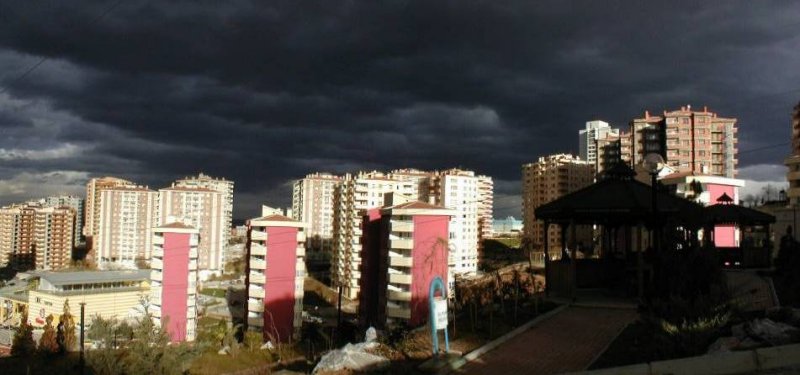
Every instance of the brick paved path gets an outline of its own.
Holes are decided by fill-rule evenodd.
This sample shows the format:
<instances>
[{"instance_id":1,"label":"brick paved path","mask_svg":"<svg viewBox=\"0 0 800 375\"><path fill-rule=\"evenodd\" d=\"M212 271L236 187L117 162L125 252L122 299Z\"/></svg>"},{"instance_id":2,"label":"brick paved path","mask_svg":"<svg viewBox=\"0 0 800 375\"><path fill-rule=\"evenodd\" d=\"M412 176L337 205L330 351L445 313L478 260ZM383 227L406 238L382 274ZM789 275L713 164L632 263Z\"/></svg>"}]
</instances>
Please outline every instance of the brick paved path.
<instances>
[{"instance_id":1,"label":"brick paved path","mask_svg":"<svg viewBox=\"0 0 800 375\"><path fill-rule=\"evenodd\" d=\"M626 325L634 320L638 314L633 310L585 307L573 307L565 309L554 316L544 321L464 366L456 373L463 374L485 374L500 375L523 374L544 375L583 370L590 365L592 360L601 353Z\"/></svg>"}]
</instances>

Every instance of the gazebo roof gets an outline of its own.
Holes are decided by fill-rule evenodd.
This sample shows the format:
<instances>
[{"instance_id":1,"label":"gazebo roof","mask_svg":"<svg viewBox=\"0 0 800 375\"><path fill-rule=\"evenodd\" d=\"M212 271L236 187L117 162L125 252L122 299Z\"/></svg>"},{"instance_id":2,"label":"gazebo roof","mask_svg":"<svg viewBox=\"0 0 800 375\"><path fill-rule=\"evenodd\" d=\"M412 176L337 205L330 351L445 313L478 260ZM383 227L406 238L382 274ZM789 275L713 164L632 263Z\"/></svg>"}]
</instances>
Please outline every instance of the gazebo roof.
<instances>
[{"instance_id":1,"label":"gazebo roof","mask_svg":"<svg viewBox=\"0 0 800 375\"><path fill-rule=\"evenodd\" d=\"M650 186L632 178L632 170L622 164L618 164L600 181L584 188L568 194L556 200L538 207L534 212L537 219L559 222L574 220L578 223L604 223L634 224L649 221L652 217L652 191ZM666 217L675 218L684 224L690 226L700 226L702 219L702 207L698 204L659 190L657 194L657 206L659 217Z\"/></svg>"},{"instance_id":2,"label":"gazebo roof","mask_svg":"<svg viewBox=\"0 0 800 375\"><path fill-rule=\"evenodd\" d=\"M753 225L770 224L775 222L776 218L772 215L753 209L727 202L728 203L720 203L713 205L704 208L704 213L706 224L734 223L742 225Z\"/></svg>"}]
</instances>

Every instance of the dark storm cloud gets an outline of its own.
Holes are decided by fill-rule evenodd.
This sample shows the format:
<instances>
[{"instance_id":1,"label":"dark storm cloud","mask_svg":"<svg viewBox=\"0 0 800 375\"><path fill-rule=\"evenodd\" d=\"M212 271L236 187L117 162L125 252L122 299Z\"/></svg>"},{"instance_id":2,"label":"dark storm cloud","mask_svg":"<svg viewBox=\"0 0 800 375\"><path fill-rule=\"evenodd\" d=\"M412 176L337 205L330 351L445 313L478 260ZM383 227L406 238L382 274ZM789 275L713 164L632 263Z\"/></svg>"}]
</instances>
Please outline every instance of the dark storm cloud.
<instances>
[{"instance_id":1,"label":"dark storm cloud","mask_svg":"<svg viewBox=\"0 0 800 375\"><path fill-rule=\"evenodd\" d=\"M157 187L177 177L202 171L237 181L237 217L254 215L260 202L288 205L289 180L320 169L336 172L404 167L435 169L460 166L496 177L498 215L517 214L520 165L549 152L577 152L576 132L588 120L599 118L624 127L631 118L687 104L708 105L719 114L740 119L740 149L745 150L785 141L789 114L800 93L772 95L800 88L798 37L800 6L792 3L733 1L705 5L699 2L644 3L631 1L532 2L444 1L327 2L323 1L137 2L53 1L0 2L0 102L1 149L8 152L39 151L40 160L18 156L0 178L10 179L22 172L72 171L121 175ZM741 165L778 164L789 146L742 154ZM23 80L16 79L43 56L48 60ZM73 154L57 157L65 144L73 146ZM20 109L28 100L37 103L33 108Z\"/></svg>"}]
</instances>

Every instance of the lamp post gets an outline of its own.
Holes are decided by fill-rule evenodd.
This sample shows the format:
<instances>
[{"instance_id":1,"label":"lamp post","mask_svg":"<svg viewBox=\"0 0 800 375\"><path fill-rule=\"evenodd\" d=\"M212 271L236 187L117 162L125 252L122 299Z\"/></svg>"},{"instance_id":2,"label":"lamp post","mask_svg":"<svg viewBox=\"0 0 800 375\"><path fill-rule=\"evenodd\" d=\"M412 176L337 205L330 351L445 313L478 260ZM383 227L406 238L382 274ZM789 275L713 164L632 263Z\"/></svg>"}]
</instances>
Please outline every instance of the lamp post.
<instances>
[{"instance_id":1,"label":"lamp post","mask_svg":"<svg viewBox=\"0 0 800 375\"><path fill-rule=\"evenodd\" d=\"M657 177L659 172L663 169L665 161L661 155L657 153L649 153L644 157L643 165L651 177L651 210L652 216L651 221L653 236L653 250L658 251L660 247L660 226L658 216L657 187Z\"/></svg>"}]
</instances>

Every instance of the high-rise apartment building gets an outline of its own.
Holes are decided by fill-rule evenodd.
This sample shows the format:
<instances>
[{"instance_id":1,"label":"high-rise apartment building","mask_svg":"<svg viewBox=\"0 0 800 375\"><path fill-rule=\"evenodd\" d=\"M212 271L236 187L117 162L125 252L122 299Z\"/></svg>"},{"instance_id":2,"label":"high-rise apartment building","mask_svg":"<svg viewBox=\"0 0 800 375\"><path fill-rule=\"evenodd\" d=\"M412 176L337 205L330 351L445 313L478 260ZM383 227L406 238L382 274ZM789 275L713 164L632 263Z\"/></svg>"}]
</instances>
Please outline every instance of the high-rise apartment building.
<instances>
[{"instance_id":1,"label":"high-rise apartment building","mask_svg":"<svg viewBox=\"0 0 800 375\"><path fill-rule=\"evenodd\" d=\"M619 129L611 128L607 122L599 120L595 120L586 122L585 129L579 130L579 157L592 165L596 165L598 158L598 140L602 140L611 137L619 136Z\"/></svg>"},{"instance_id":2,"label":"high-rise apartment building","mask_svg":"<svg viewBox=\"0 0 800 375\"><path fill-rule=\"evenodd\" d=\"M630 165L631 161L632 143L631 132L620 131L615 134L608 134L603 138L596 139L596 155L594 165L597 176L602 175L604 171L609 169L618 163L623 162Z\"/></svg>"},{"instance_id":3,"label":"high-rise apartment building","mask_svg":"<svg viewBox=\"0 0 800 375\"><path fill-rule=\"evenodd\" d=\"M60 207L65 206L73 208L76 214L74 233L73 237L75 246L78 246L83 240L84 212L84 199L80 197L67 195L61 195L57 196L51 196L43 199L44 204L49 207Z\"/></svg>"},{"instance_id":4,"label":"high-rise apartment building","mask_svg":"<svg viewBox=\"0 0 800 375\"><path fill-rule=\"evenodd\" d=\"M789 205L796 207L796 206L800 205L800 103L794 107L792 119L792 147L790 156L785 160L785 164L788 168L787 176L787 180L789 183L789 187L787 191L787 197L789 200ZM797 229L795 227L795 233L797 233Z\"/></svg>"},{"instance_id":5,"label":"high-rise apartment building","mask_svg":"<svg viewBox=\"0 0 800 375\"><path fill-rule=\"evenodd\" d=\"M27 203L0 208L0 266L9 265L13 268L18 269L58 270L69 266L74 245L74 230L76 213L74 209L66 206L56 207L49 207L36 203Z\"/></svg>"},{"instance_id":6,"label":"high-rise apartment building","mask_svg":"<svg viewBox=\"0 0 800 375\"><path fill-rule=\"evenodd\" d=\"M428 322L428 289L433 279L438 276L447 284L450 273L448 259L450 230L449 225L456 211L418 201L395 204L388 202L390 206L370 209L363 218L364 234L363 238L361 292L359 298L359 319L363 325L382 327L403 324L417 326Z\"/></svg>"},{"instance_id":7,"label":"high-rise apartment building","mask_svg":"<svg viewBox=\"0 0 800 375\"><path fill-rule=\"evenodd\" d=\"M477 272L480 239L492 236L493 182L489 176L476 176L474 172L457 169L430 172L413 169L398 169L386 174L378 172L360 173L356 175L346 175L334 187L334 249L331 274L334 285L342 285L345 297L355 299L359 291L361 239L361 213L365 210L384 206L384 196L388 193L414 201L418 200L457 211L449 224L450 270L451 274L464 274Z\"/></svg>"},{"instance_id":8,"label":"high-rise apartment building","mask_svg":"<svg viewBox=\"0 0 800 375\"><path fill-rule=\"evenodd\" d=\"M385 174L374 171L366 173L362 172L356 175L346 174L336 186L334 193L334 213L333 243L334 249L331 266L331 274L332 282L337 286L342 286L344 296L350 299L358 297L361 259L361 214L363 210L382 206L384 201L384 194L393 193L407 197L412 200L418 199L419 185L413 181L396 180Z\"/></svg>"},{"instance_id":9,"label":"high-rise apartment building","mask_svg":"<svg viewBox=\"0 0 800 375\"><path fill-rule=\"evenodd\" d=\"M310 241L315 238L324 239L331 239L333 235L334 188L341 181L341 177L325 173L314 173L296 181L293 185L292 208L292 218L308 224L306 234Z\"/></svg>"},{"instance_id":10,"label":"high-rise apartment building","mask_svg":"<svg viewBox=\"0 0 800 375\"><path fill-rule=\"evenodd\" d=\"M477 176L478 182L478 214L479 236L479 244L484 239L493 237L493 181L491 177L482 175Z\"/></svg>"},{"instance_id":11,"label":"high-rise apartment building","mask_svg":"<svg viewBox=\"0 0 800 375\"><path fill-rule=\"evenodd\" d=\"M85 206L83 235L88 238L98 235L98 225L100 218L100 194L102 190L109 188L127 186L136 186L130 181L113 177L91 178L87 184Z\"/></svg>"},{"instance_id":12,"label":"high-rise apartment building","mask_svg":"<svg viewBox=\"0 0 800 375\"><path fill-rule=\"evenodd\" d=\"M228 244L230 237L230 230L232 227L232 217L234 197L234 182L223 178L217 178L209 176L200 172L197 176L186 177L175 181L174 187L186 187L190 188L194 187L210 189L219 192L223 195L223 207L222 226L227 229L222 240L223 247Z\"/></svg>"},{"instance_id":13,"label":"high-rise apartment building","mask_svg":"<svg viewBox=\"0 0 800 375\"><path fill-rule=\"evenodd\" d=\"M96 260L101 265L112 263L134 268L137 260L150 260L152 245L152 230L157 224L157 203L158 193L145 187L119 186L101 189L99 197L100 207L98 214L96 238L93 242Z\"/></svg>"},{"instance_id":14,"label":"high-rise apartment building","mask_svg":"<svg viewBox=\"0 0 800 375\"><path fill-rule=\"evenodd\" d=\"M248 232L246 276L247 306L247 326L262 332L264 340L276 343L285 343L298 338L302 327L302 303L304 294L305 262L305 244L304 223L279 215L274 215L252 219L247 222Z\"/></svg>"},{"instance_id":15,"label":"high-rise apartment building","mask_svg":"<svg viewBox=\"0 0 800 375\"><path fill-rule=\"evenodd\" d=\"M555 226L549 227L549 244L544 244L544 223L536 219L534 211L537 207L559 198L564 195L592 184L594 177L594 169L591 164L572 155L566 154L557 154L539 158L537 162L522 165L523 193L523 235L532 242L535 248L540 249L546 248L550 251L560 250L561 236L560 230Z\"/></svg>"},{"instance_id":16,"label":"high-rise apartment building","mask_svg":"<svg viewBox=\"0 0 800 375\"><path fill-rule=\"evenodd\" d=\"M226 216L228 215L226 197L219 191L197 186L191 187L183 187L176 184L171 187L159 190L158 218L157 223L162 224L178 221L190 225L199 231L198 264L201 279L207 279L210 275L220 273L223 269L223 251L231 229L225 225Z\"/></svg>"},{"instance_id":17,"label":"high-rise apartment building","mask_svg":"<svg viewBox=\"0 0 800 375\"><path fill-rule=\"evenodd\" d=\"M189 225L179 222L172 222L153 229L153 248L151 261L150 310L155 324L163 327L173 342L193 341L196 337L197 319L198 248L199 238L198 230Z\"/></svg>"},{"instance_id":18,"label":"high-rise apartment building","mask_svg":"<svg viewBox=\"0 0 800 375\"><path fill-rule=\"evenodd\" d=\"M450 245L449 258L450 271L454 274L461 274L474 273L477 269L479 258L479 246L480 232L482 228L479 224L479 209L481 205L481 192L479 192L479 178L475 176L474 172L455 169L450 169L438 173L433 184L433 204L442 206L456 211L456 215L452 218L449 226L450 234L449 247Z\"/></svg>"},{"instance_id":19,"label":"high-rise apartment building","mask_svg":"<svg viewBox=\"0 0 800 375\"><path fill-rule=\"evenodd\" d=\"M664 111L662 116L652 115L646 111L645 116L631 121L631 151L626 156L633 166L640 164L648 153L657 153L662 155L669 166L677 172L691 172L715 175L731 178L735 178L737 171L737 120L733 118L723 118L705 108L701 111L693 111L690 105L673 111Z\"/></svg>"}]
</instances>

